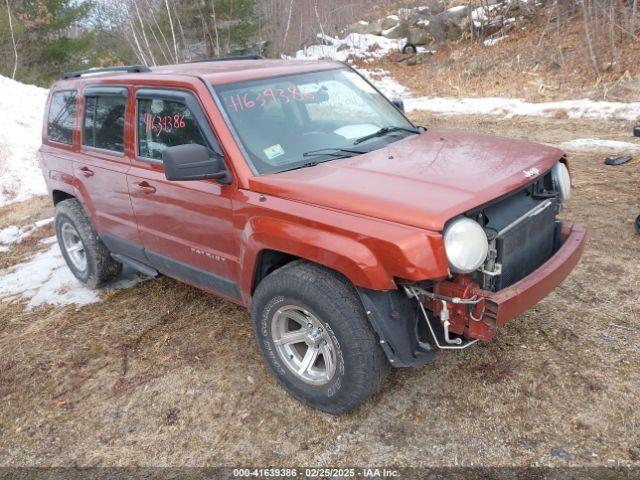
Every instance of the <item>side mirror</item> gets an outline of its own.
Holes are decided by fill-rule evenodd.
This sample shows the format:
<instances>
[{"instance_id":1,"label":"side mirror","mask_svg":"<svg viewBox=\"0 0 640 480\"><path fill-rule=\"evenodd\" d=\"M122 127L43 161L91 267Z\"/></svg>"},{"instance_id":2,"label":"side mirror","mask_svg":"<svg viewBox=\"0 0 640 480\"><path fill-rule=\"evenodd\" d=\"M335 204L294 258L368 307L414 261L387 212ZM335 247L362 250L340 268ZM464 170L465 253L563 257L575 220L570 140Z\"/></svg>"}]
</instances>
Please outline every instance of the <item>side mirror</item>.
<instances>
[{"instance_id":1,"label":"side mirror","mask_svg":"<svg viewBox=\"0 0 640 480\"><path fill-rule=\"evenodd\" d=\"M394 98L396 99L392 99L391 101L396 108L400 111L404 113L405 111L404 103L402 99L400 98Z\"/></svg>"},{"instance_id":2,"label":"side mirror","mask_svg":"<svg viewBox=\"0 0 640 480\"><path fill-rule=\"evenodd\" d=\"M177 181L184 181L209 179L228 180L228 172L220 156L211 153L209 149L204 146L197 144L185 144L166 148L162 153L162 157L165 175L168 180Z\"/></svg>"}]
</instances>

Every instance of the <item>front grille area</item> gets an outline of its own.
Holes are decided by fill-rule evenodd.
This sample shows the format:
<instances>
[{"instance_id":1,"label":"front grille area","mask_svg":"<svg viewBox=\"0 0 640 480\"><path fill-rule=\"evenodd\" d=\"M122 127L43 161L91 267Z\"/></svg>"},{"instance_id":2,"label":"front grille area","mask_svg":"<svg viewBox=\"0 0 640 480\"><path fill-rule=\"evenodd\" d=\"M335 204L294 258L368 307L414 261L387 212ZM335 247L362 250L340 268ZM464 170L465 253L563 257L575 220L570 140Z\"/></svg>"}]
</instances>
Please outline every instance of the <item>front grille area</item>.
<instances>
[{"instance_id":1,"label":"front grille area","mask_svg":"<svg viewBox=\"0 0 640 480\"><path fill-rule=\"evenodd\" d=\"M496 279L494 288L498 290L509 286L528 275L550 258L554 252L556 229L556 212L552 203L543 211L525 220L496 240L497 260L501 267L501 274Z\"/></svg>"},{"instance_id":2,"label":"front grille area","mask_svg":"<svg viewBox=\"0 0 640 480\"><path fill-rule=\"evenodd\" d=\"M560 225L557 218L560 207L559 197L549 172L527 186L482 208L467 214L483 226L489 240L490 248L489 256L482 270L474 273L474 280L487 290L496 291L507 287L527 276L549 259L558 250Z\"/></svg>"}]
</instances>

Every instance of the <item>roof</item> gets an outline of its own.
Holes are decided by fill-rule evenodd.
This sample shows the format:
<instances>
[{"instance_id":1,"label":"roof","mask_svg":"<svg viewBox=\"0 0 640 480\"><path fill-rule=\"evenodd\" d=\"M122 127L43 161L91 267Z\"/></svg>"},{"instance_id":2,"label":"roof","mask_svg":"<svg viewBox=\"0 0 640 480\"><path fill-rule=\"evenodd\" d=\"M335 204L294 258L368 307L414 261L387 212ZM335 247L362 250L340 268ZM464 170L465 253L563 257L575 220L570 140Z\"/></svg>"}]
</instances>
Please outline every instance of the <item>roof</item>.
<instances>
[{"instance_id":1,"label":"roof","mask_svg":"<svg viewBox=\"0 0 640 480\"><path fill-rule=\"evenodd\" d=\"M85 83L93 79L108 80L122 80L126 78L141 80L152 78L156 80L161 76L175 76L204 77L213 84L218 84L279 76L338 68L344 65L340 62L319 60L299 60L245 59L243 60L234 60L199 62L151 67L149 72L132 73L117 71L89 74L79 77L58 81L62 83Z\"/></svg>"}]
</instances>

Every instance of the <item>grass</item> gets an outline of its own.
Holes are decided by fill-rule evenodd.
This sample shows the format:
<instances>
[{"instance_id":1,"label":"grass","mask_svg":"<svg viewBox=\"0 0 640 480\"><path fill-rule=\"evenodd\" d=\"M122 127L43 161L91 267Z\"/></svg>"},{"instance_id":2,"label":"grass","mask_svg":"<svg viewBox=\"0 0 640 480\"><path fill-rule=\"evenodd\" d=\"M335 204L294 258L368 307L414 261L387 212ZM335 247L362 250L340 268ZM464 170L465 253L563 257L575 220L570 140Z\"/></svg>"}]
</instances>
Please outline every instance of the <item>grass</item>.
<instances>
[{"instance_id":1,"label":"grass","mask_svg":"<svg viewBox=\"0 0 640 480\"><path fill-rule=\"evenodd\" d=\"M640 212L640 161L617 167L604 167L602 154L570 154L574 175L574 197L562 216L591 226L586 254L572 275L544 301L500 330L495 340L460 352L441 352L434 364L417 370L395 370L381 392L352 414L337 418L304 407L285 393L267 372L254 343L248 312L232 304L167 278L144 281L129 289L103 293L103 302L79 308L43 306L25 313L23 303L0 302L0 464L41 466L96 465L122 466L313 465L338 466L354 465L438 466L451 465L640 465L640 452L638 399L640 395L640 275L640 243L631 222ZM558 119L515 119L508 121L479 117L438 117L416 114L416 121L556 143L578 137L627 138L629 125L581 122ZM0 209L0 228L13 224L21 225L52 215L46 199ZM35 242L15 247L21 253L1 258L2 269L16 263L43 246ZM560 447L571 455L568 461L550 453Z\"/></svg>"}]
</instances>

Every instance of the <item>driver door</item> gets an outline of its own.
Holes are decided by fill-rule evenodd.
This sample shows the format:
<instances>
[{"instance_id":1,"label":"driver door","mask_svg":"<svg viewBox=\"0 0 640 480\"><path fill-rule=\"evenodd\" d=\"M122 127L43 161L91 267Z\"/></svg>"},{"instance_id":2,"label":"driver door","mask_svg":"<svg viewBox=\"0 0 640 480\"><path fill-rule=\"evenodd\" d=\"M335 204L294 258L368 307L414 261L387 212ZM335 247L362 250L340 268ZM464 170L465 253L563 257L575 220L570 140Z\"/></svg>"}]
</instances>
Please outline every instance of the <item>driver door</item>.
<instances>
[{"instance_id":1,"label":"driver door","mask_svg":"<svg viewBox=\"0 0 640 480\"><path fill-rule=\"evenodd\" d=\"M211 180L183 181L170 181L165 178L162 162L162 151L167 147L192 143L203 145L220 153L220 148L201 106L194 95L185 91L143 88L137 90L135 103L136 157L127 176L127 181L134 212L145 253L150 265L166 275L232 299L240 299L237 283L238 261L238 246L233 233L231 196L233 187Z\"/></svg>"}]
</instances>

